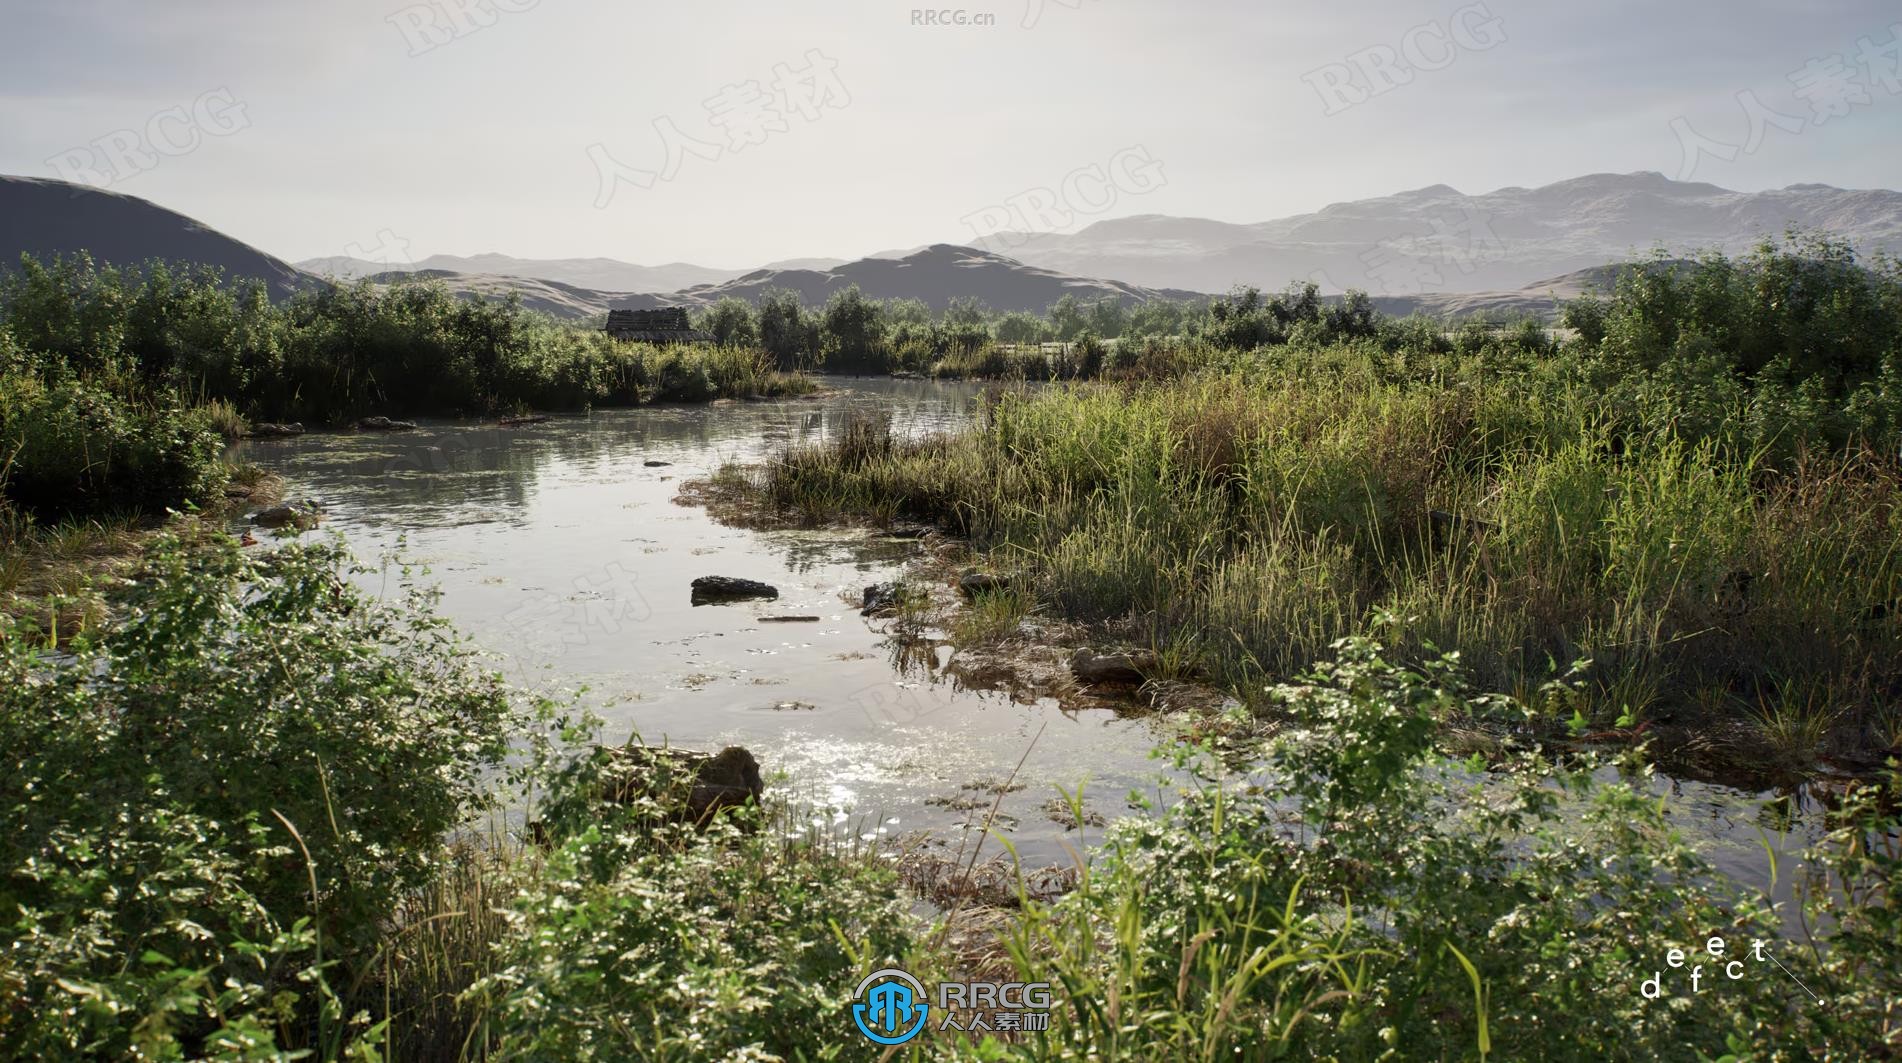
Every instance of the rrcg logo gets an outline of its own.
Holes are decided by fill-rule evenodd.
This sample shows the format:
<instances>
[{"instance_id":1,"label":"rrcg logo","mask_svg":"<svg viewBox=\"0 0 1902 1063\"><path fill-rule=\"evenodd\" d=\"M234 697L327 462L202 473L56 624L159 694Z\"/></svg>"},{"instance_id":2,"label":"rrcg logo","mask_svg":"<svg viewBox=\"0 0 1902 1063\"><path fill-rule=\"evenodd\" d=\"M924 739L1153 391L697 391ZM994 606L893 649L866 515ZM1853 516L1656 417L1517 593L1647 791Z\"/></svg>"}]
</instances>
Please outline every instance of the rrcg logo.
<instances>
[{"instance_id":1,"label":"rrcg logo","mask_svg":"<svg viewBox=\"0 0 1902 1063\"><path fill-rule=\"evenodd\" d=\"M925 1026L929 1010L922 985L906 972L896 969L882 969L867 976L854 991L853 1019L860 1032L875 1043L886 1045L901 1045L913 1039Z\"/></svg>"},{"instance_id":2,"label":"rrcg logo","mask_svg":"<svg viewBox=\"0 0 1902 1063\"><path fill-rule=\"evenodd\" d=\"M1052 1001L1050 982L1000 983L977 981L949 981L939 983L936 1004L929 1003L923 985L902 969L888 968L871 973L854 989L852 1015L861 1034L881 1045L907 1044L925 1029L934 1007L939 1015L937 1027L940 1031L1015 1032L1047 1032ZM962 1021L959 1013L968 1013Z\"/></svg>"}]
</instances>

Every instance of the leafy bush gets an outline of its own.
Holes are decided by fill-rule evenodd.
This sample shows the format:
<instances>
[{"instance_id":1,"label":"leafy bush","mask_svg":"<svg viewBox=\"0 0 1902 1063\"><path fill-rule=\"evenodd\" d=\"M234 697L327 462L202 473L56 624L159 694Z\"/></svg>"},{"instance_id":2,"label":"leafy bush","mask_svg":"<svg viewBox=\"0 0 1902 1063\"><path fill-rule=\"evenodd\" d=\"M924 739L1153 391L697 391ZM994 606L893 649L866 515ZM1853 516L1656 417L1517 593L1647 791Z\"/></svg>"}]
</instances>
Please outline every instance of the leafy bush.
<instances>
[{"instance_id":1,"label":"leafy bush","mask_svg":"<svg viewBox=\"0 0 1902 1063\"><path fill-rule=\"evenodd\" d=\"M171 541L155 547L126 604L126 621L103 639L79 638L60 659L41 658L21 639L0 639L0 746L6 758L0 805L0 967L25 975L24 1008L0 1028L0 1054L19 1056L29 1045L111 1056L145 1043L152 1059L197 1052L220 1037L293 1046L311 1043L310 1023L339 1037L342 1024L327 985L347 986L368 975L400 898L434 879L446 835L492 801L517 718L494 677L475 672L421 595L394 607L371 601L346 582L349 571L331 547L289 547L261 557L241 554L233 544L192 549Z\"/></svg>"},{"instance_id":2,"label":"leafy bush","mask_svg":"<svg viewBox=\"0 0 1902 1063\"><path fill-rule=\"evenodd\" d=\"M649 795L623 806L601 803L603 761L570 764L549 795L544 826L556 844L544 873L515 900L511 930L498 945L497 972L476 987L496 1059L697 1060L721 1057L850 1059L849 990L865 972L895 963L913 948L912 919L898 892L896 875L878 855L816 832L790 837L782 820L758 832L759 809L725 812L706 830L670 823L665 797Z\"/></svg>"},{"instance_id":3,"label":"leafy bush","mask_svg":"<svg viewBox=\"0 0 1902 1063\"><path fill-rule=\"evenodd\" d=\"M1266 748L1270 770L1260 786L1210 780L1155 817L1119 821L1072 894L1053 904L1028 898L1010 941L1018 978L1056 981L1064 999L1048 1036L1020 1046L1028 1059L1400 1058L1607 1059L1850 1059L1902 1045L1902 1023L1892 1009L1902 942L1895 932L1896 813L1872 787L1810 859L1821 877L1806 899L1810 924L1836 927L1815 950L1789 942L1768 899L1722 879L1667 822L1664 804L1630 782L1597 782L1591 762L1560 768L1527 756L1499 759L1487 767L1450 760L1433 750L1439 718L1512 711L1502 700L1470 696L1451 657L1412 670L1389 665L1374 642L1344 639L1334 659L1298 684L1274 689L1292 725ZM1718 935L1747 974L1692 994L1684 969L1656 1001L1639 992L1673 946L1698 955ZM1831 1005L1819 1008L1750 947L1757 940Z\"/></svg>"}]
</instances>

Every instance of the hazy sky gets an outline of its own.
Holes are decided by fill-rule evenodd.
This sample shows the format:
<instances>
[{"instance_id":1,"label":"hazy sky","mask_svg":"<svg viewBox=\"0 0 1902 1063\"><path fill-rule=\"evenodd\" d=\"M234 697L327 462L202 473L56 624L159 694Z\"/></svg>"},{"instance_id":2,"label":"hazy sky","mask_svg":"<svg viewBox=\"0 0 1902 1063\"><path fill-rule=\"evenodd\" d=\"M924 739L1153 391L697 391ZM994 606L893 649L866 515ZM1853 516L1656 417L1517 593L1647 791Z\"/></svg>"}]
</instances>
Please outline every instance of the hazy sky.
<instances>
[{"instance_id":1,"label":"hazy sky","mask_svg":"<svg viewBox=\"0 0 1902 1063\"><path fill-rule=\"evenodd\" d=\"M107 181L289 259L363 251L415 258L496 250L527 257L601 256L739 267L800 255L844 256L974 236L973 225L1084 223L1149 212L1253 222L1434 183L1476 192L1606 171L1682 172L1686 135L1710 138L1695 178L1746 191L1810 181L1860 188L1902 186L1902 87L1883 80L1902 10L1893 0L1607 0L1586 4L1533 0L1362 0L1322 3L1209 0L970 0L966 7L913 8L907 0L717 0L663 4L602 0L327 0L299 4L244 0L0 0L0 172ZM671 176L658 118L683 137ZM1779 116L1759 120L1758 144L1741 94ZM919 25L928 10L971 25ZM1851 81L1828 77L1836 54Z\"/></svg>"}]
</instances>

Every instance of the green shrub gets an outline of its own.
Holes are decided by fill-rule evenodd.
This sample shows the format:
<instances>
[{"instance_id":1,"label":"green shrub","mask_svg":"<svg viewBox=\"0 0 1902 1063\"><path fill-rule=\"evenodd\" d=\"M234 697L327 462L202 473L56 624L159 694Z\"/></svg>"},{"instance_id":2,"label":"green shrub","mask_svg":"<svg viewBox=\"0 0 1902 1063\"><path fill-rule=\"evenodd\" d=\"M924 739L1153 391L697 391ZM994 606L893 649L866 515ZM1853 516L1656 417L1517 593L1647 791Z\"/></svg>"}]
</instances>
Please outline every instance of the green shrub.
<instances>
[{"instance_id":1,"label":"green shrub","mask_svg":"<svg viewBox=\"0 0 1902 1063\"><path fill-rule=\"evenodd\" d=\"M368 976L402 898L437 876L446 835L492 802L517 719L495 678L475 671L420 595L397 607L371 601L345 581L350 571L331 547L290 547L262 556L240 554L234 543L194 549L162 541L124 603L126 621L101 639L78 638L59 659L42 658L24 639L0 638L0 870L0 966L26 974L31 1006L0 1027L0 1054L17 1058L26 1046L57 1045L115 1058L124 1046L150 1041L150 1059L197 1051L216 1032L251 1037L266 1028L286 1048L342 1033L335 1002L315 978L320 961L341 993Z\"/></svg>"},{"instance_id":2,"label":"green shrub","mask_svg":"<svg viewBox=\"0 0 1902 1063\"><path fill-rule=\"evenodd\" d=\"M511 932L498 943L497 972L474 988L497 1059L699 1060L754 1053L750 1058L853 1059L849 993L860 977L911 953L913 921L889 863L830 834L792 832L782 815L760 832L758 808L727 811L706 829L670 823L664 800L646 796L625 806L603 804L599 761L580 761L557 778L543 823L555 845L544 873L515 900Z\"/></svg>"},{"instance_id":3,"label":"green shrub","mask_svg":"<svg viewBox=\"0 0 1902 1063\"><path fill-rule=\"evenodd\" d=\"M1209 776L1156 815L1119 821L1071 894L1053 904L1027 897L1009 940L1018 978L1055 981L1062 999L1049 1033L1017 1047L1029 1059L1405 1058L1604 1059L1858 1059L1902 1042L1894 1001L1902 949L1892 884L1899 857L1891 788L1870 788L1847 810L1843 825L1809 856L1816 878L1803 895L1810 926L1833 926L1816 949L1789 940L1769 899L1719 876L1674 829L1643 781L1597 781L1592 762L1560 768L1531 757L1499 757L1483 771L1435 752L1438 720L1515 711L1506 702L1469 694L1451 657L1408 670L1386 662L1377 644L1352 638L1302 683L1269 690L1290 724L1265 750L1270 770L1248 778ZM1747 968L1739 981L1705 959L1703 992L1691 993L1687 969L1667 970L1665 951L1680 946L1696 963L1713 935ZM1751 947L1759 939L1797 977L1831 1004L1819 1007ZM1639 988L1656 971L1673 978L1660 1000L1645 999Z\"/></svg>"}]
</instances>

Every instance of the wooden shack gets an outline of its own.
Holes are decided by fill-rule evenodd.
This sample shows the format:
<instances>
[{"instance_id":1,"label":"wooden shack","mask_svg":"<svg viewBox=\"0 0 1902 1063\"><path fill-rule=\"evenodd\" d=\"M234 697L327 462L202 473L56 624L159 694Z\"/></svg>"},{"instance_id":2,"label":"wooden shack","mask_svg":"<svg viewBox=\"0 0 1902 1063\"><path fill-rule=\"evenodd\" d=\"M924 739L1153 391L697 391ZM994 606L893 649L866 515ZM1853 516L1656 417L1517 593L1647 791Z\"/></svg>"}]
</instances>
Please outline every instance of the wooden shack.
<instances>
[{"instance_id":1,"label":"wooden shack","mask_svg":"<svg viewBox=\"0 0 1902 1063\"><path fill-rule=\"evenodd\" d=\"M712 342L711 333L692 328L686 307L664 307L647 310L610 310L604 330L618 339L659 344L703 342Z\"/></svg>"}]
</instances>

